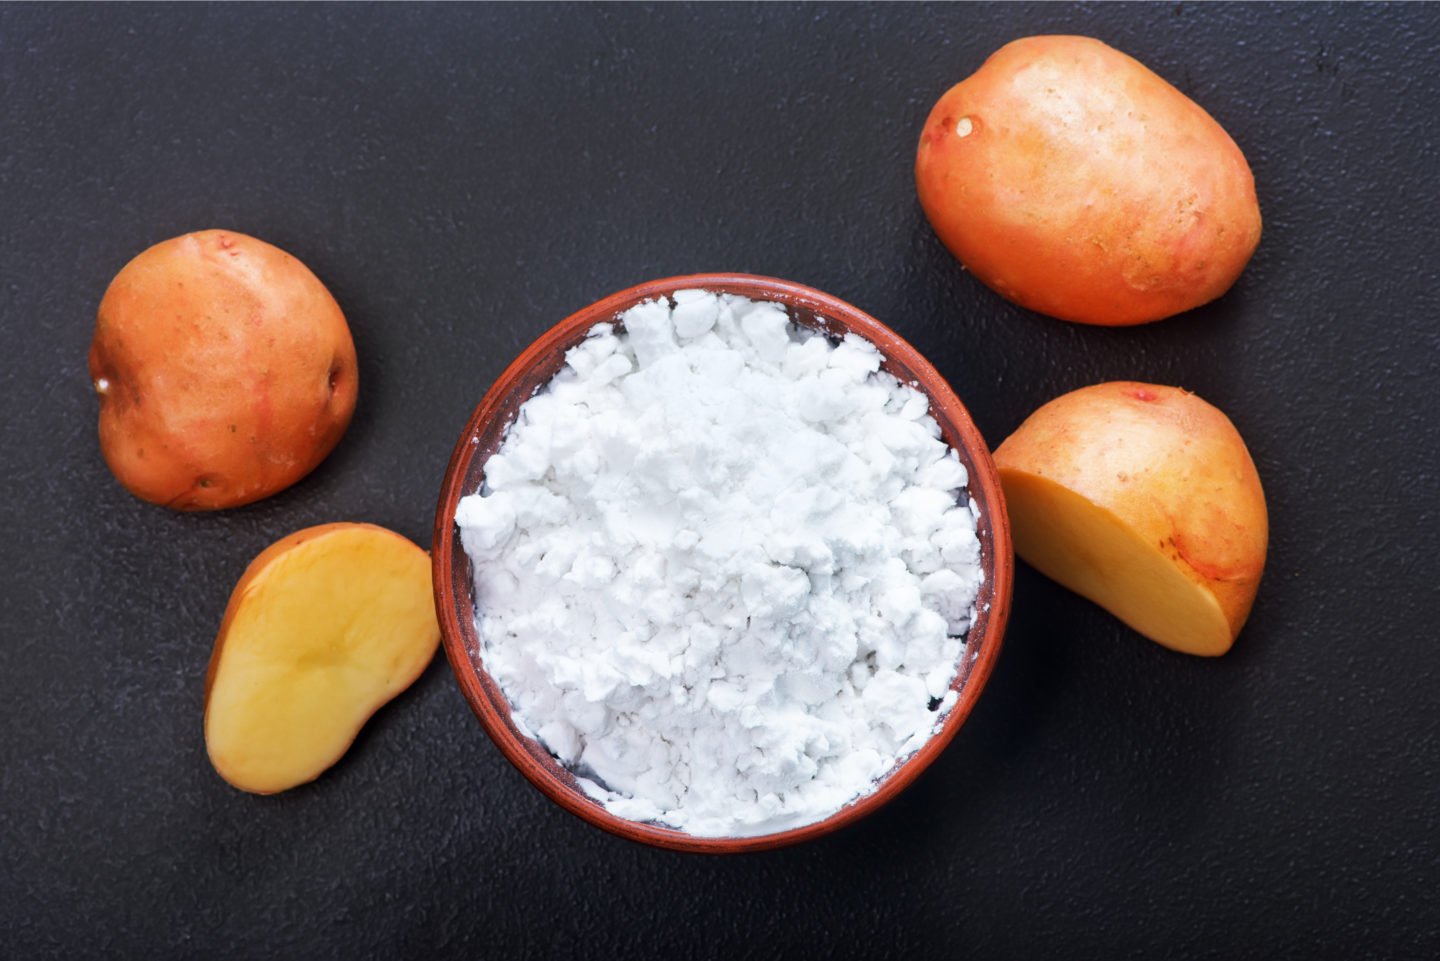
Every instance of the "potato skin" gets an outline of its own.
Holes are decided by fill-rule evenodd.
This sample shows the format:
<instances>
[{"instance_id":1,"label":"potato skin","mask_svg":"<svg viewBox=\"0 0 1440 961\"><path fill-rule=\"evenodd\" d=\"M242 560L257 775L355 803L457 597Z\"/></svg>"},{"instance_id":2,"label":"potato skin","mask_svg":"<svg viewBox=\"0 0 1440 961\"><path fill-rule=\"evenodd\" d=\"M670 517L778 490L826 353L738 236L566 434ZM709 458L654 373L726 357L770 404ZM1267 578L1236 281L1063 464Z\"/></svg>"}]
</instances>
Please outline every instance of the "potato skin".
<instances>
[{"instance_id":1,"label":"potato skin","mask_svg":"<svg viewBox=\"0 0 1440 961\"><path fill-rule=\"evenodd\" d=\"M100 400L99 433L103 457L119 481L138 498L180 510L211 510L246 504L278 492L304 477L330 453L350 422L357 396L358 372L353 341L341 310L324 286L299 260L267 243L234 231L210 230L174 237L142 252L119 271L100 302L88 366Z\"/></svg>"},{"instance_id":2,"label":"potato skin","mask_svg":"<svg viewBox=\"0 0 1440 961\"><path fill-rule=\"evenodd\" d=\"M979 70L941 96L924 126L917 153L916 180L920 203L941 241L980 280L1005 297L1035 311L1066 320L1103 325L1131 325L1158 320L1214 300L1233 284L1259 243L1261 220L1251 170L1236 143L1201 107L1137 61L1097 40L1080 36L1040 36L1018 39L994 53Z\"/></svg>"}]
</instances>

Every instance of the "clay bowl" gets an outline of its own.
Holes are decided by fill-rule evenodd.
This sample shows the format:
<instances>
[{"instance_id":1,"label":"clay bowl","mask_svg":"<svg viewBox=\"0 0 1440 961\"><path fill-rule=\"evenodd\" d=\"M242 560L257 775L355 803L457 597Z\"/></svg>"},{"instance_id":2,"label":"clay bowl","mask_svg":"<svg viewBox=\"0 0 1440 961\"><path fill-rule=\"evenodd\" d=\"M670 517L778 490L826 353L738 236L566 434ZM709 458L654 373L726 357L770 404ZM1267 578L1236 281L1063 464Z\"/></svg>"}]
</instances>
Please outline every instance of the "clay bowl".
<instances>
[{"instance_id":1,"label":"clay bowl","mask_svg":"<svg viewBox=\"0 0 1440 961\"><path fill-rule=\"evenodd\" d=\"M706 274L656 280L611 295L575 313L542 335L504 371L476 408L459 439L445 475L435 519L432 555L435 599L446 653L468 703L503 754L536 786L557 804L592 824L626 838L664 848L711 853L733 853L775 848L819 837L854 822L887 803L914 780L947 746L975 705L999 653L1010 601L1014 562L1008 521L997 473L987 447L959 399L931 365L895 333L860 310L820 291L783 280L739 274ZM509 704L496 682L486 672L476 630L471 567L453 520L459 499L481 488L484 461L496 450L519 407L562 368L565 352L583 339L594 325L611 321L633 305L688 288L700 288L784 304L794 320L838 337L853 331L875 344L884 358L883 367L902 381L916 385L930 400L930 412L969 473L969 493L979 507L978 533L985 576L962 662L952 685L959 696L938 730L920 750L896 765L874 790L821 821L769 834L739 837L700 837L654 824L633 822L613 815L579 788L574 778L538 742L520 733L512 720Z\"/></svg>"}]
</instances>

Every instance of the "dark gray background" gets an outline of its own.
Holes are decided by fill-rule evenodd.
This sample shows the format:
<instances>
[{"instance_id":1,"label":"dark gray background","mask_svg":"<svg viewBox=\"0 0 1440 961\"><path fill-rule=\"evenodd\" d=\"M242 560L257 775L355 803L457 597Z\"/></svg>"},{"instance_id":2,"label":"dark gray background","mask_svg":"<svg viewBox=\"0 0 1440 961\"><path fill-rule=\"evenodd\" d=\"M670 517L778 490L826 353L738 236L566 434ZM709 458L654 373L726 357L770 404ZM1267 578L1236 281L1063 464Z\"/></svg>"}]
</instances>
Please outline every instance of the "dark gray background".
<instances>
[{"instance_id":1,"label":"dark gray background","mask_svg":"<svg viewBox=\"0 0 1440 961\"><path fill-rule=\"evenodd\" d=\"M0 5L0 550L0 956L84 958L433 956L1434 958L1440 951L1440 712L1436 705L1437 294L1440 7L1335 5L197 6ZM949 378L993 447L1038 404L1068 389L1117 377L1183 385L1227 411L1249 443L1270 500L1271 556L1251 620L1230 654L1211 661L1169 653L1020 565L1005 650L980 706L941 760L894 804L856 827L800 848L727 860L654 851L608 836L552 806L501 758L470 713L443 658L371 722L344 760L314 784L270 799L235 792L209 768L201 728L203 672L229 591L251 557L273 540L314 522L371 520L426 543L448 454L475 402L522 347L575 308L645 279L711 269L773 274L838 294L897 329ZM1210 110L1250 158L1266 223L1260 249L1233 291L1210 307L1139 329L1068 325L1008 305L963 273L930 232L913 194L913 147L932 102L1009 39L1041 32L1090 33L1139 58ZM348 315L360 355L361 401L348 435L314 475L273 499L231 512L187 516L135 501L112 479L99 455L86 358L95 309L109 279L139 250L180 232L215 226L245 231L292 251L327 283Z\"/></svg>"}]
</instances>

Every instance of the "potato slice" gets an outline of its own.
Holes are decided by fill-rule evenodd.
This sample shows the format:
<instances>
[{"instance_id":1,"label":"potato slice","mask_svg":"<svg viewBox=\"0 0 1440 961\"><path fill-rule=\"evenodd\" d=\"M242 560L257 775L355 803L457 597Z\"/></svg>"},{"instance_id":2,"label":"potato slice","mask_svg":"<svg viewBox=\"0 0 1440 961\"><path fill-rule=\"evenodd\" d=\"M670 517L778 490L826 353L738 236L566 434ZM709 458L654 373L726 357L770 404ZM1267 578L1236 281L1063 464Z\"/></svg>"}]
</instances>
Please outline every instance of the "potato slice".
<instances>
[{"instance_id":1,"label":"potato slice","mask_svg":"<svg viewBox=\"0 0 1440 961\"><path fill-rule=\"evenodd\" d=\"M337 523L304 529L270 546L252 561L233 591L217 637L206 680L205 735L210 758L217 772L235 787L255 793L271 794L314 779L338 760L373 713L411 684L432 659L439 642L428 553L397 533L369 524Z\"/></svg>"},{"instance_id":2,"label":"potato slice","mask_svg":"<svg viewBox=\"0 0 1440 961\"><path fill-rule=\"evenodd\" d=\"M1228 651L1250 612L1264 564L1268 541L1268 518L1260 480L1242 438L1224 414L1198 397L1177 388L1129 382L1094 385L1062 396L1037 409L994 453L1006 497L1016 553L1040 572L1104 607L1140 633L1176 651L1215 656Z\"/></svg>"}]
</instances>

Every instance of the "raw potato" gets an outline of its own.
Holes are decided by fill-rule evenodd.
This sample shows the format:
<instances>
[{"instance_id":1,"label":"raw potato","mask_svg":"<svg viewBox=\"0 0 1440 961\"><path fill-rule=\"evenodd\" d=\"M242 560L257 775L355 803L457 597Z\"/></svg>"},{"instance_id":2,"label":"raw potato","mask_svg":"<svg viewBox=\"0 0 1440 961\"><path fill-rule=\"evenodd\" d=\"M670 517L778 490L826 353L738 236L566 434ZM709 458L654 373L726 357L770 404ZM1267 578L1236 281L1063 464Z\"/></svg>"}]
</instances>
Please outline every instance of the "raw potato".
<instances>
[{"instance_id":1,"label":"raw potato","mask_svg":"<svg viewBox=\"0 0 1440 961\"><path fill-rule=\"evenodd\" d=\"M209 756L217 772L235 787L260 794L273 793L313 780L342 756L370 715L413 683L431 660L439 642L428 553L397 533L368 524L336 523L301 530L268 547L248 567L231 596L216 642L207 674L204 727Z\"/></svg>"},{"instance_id":2,"label":"raw potato","mask_svg":"<svg viewBox=\"0 0 1440 961\"><path fill-rule=\"evenodd\" d=\"M1251 170L1236 143L1203 109L1137 61L1092 38L1040 35L1015 41L995 52L977 72L942 95L925 124L917 153L916 178L920 203L941 241L983 283L1022 306L1065 320L1104 325L1136 325L1181 313L1221 296L1237 278L1260 241L1261 221Z\"/></svg>"},{"instance_id":3,"label":"raw potato","mask_svg":"<svg viewBox=\"0 0 1440 961\"><path fill-rule=\"evenodd\" d=\"M232 231L210 230L181 236L150 247L127 264L110 284L99 307L89 359L89 371L100 400L99 436L104 460L123 485L140 499L182 510L218 509L248 503L278 492L304 477L330 453L350 422L358 393L355 349L342 311L320 281L296 258L262 241Z\"/></svg>"},{"instance_id":4,"label":"raw potato","mask_svg":"<svg viewBox=\"0 0 1440 961\"><path fill-rule=\"evenodd\" d=\"M1142 634L1176 651L1217 656L1229 649L1251 610L1265 560L1268 538L1267 510L1259 478L1242 438L1224 414L1196 396L1177 388L1130 382L1112 382L1084 388L1052 400L1034 413L993 453L1008 504L1016 553L1045 575L1101 605Z\"/></svg>"}]
</instances>

